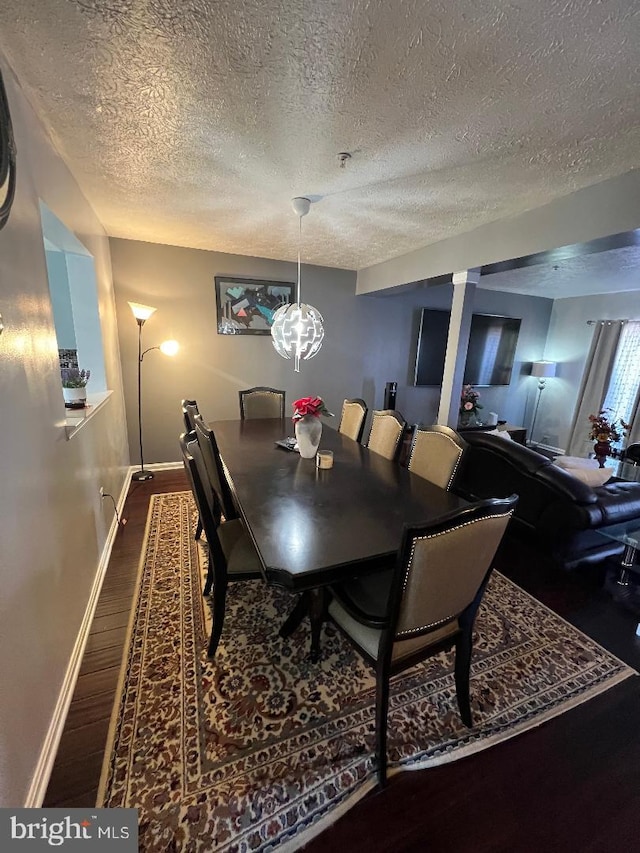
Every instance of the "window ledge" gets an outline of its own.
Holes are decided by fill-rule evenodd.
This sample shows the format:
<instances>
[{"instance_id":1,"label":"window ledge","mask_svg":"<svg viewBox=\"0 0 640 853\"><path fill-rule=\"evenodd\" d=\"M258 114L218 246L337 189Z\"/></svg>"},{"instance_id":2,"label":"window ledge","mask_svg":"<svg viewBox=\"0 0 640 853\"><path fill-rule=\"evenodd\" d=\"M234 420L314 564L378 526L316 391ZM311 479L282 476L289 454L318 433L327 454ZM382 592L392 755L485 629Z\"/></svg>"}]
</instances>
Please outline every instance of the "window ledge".
<instances>
[{"instance_id":1,"label":"window ledge","mask_svg":"<svg viewBox=\"0 0 640 853\"><path fill-rule=\"evenodd\" d=\"M111 389L106 391L92 394L87 394L87 405L82 409L69 409L64 423L66 434L68 440L75 436L97 412L103 408L109 399L113 392Z\"/></svg>"}]
</instances>

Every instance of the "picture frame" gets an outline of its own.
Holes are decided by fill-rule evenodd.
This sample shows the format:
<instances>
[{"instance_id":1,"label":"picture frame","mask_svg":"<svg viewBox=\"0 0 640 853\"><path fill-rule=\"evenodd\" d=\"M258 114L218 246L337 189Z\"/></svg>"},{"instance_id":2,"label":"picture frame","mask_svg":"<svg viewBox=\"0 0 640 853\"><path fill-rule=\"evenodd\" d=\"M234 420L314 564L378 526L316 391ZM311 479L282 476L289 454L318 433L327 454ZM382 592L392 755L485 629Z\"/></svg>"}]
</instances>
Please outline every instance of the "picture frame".
<instances>
[{"instance_id":1,"label":"picture frame","mask_svg":"<svg viewBox=\"0 0 640 853\"><path fill-rule=\"evenodd\" d=\"M217 333L224 335L270 335L274 312L282 305L292 303L295 297L295 284L291 282L255 279L227 276L215 276L215 283L217 318Z\"/></svg>"}]
</instances>

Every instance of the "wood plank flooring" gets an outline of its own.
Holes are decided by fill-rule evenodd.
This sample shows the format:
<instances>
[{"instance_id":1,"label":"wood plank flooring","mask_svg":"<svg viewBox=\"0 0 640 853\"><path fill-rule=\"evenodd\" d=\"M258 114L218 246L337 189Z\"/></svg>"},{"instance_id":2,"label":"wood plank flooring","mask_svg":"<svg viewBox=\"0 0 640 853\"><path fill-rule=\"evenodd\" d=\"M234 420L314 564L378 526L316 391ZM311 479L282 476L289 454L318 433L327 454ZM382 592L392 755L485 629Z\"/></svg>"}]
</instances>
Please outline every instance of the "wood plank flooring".
<instances>
[{"instance_id":1,"label":"wood plank flooring","mask_svg":"<svg viewBox=\"0 0 640 853\"><path fill-rule=\"evenodd\" d=\"M632 678L540 727L469 758L426 771L408 772L392 778L384 791L371 794L305 848L308 853L341 850L393 853L452 853L494 851L517 853L580 850L589 853L640 850L640 679ZM133 484L123 513L129 522L117 535L74 697L45 800L44 806L88 806L94 804L137 574L150 494L187 489L183 471L158 472L153 481ZM526 544L508 541L500 551L498 567L544 603L633 666L640 670L640 640L634 633L640 614L636 599L613 588L617 601L603 587L602 570L567 574L546 562Z\"/></svg>"},{"instance_id":2,"label":"wood plank flooring","mask_svg":"<svg viewBox=\"0 0 640 853\"><path fill-rule=\"evenodd\" d=\"M46 807L95 805L104 751L120 670L132 602L136 587L139 563L151 494L184 490L189 488L183 470L157 472L153 480L132 484L122 513L127 523L117 534L96 611L76 687L44 803Z\"/></svg>"}]
</instances>

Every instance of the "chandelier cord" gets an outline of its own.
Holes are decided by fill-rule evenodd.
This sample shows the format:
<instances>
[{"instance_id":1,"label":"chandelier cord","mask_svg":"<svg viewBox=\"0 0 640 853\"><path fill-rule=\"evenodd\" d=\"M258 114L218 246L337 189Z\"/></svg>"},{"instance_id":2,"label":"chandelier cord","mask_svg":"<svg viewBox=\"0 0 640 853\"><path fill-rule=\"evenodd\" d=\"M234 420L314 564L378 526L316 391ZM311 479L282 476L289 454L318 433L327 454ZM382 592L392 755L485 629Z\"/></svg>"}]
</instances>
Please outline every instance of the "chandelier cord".
<instances>
[{"instance_id":1,"label":"chandelier cord","mask_svg":"<svg viewBox=\"0 0 640 853\"><path fill-rule=\"evenodd\" d=\"M274 313L271 328L272 343L278 354L284 358L293 359L295 372L300 372L300 362L314 357L321 348L324 332L322 315L313 306L302 303L301 283L302 273L302 218L309 212L311 201L305 197L297 197L292 200L294 212L299 216L297 258L297 277L295 295L295 301L283 303Z\"/></svg>"},{"instance_id":2,"label":"chandelier cord","mask_svg":"<svg viewBox=\"0 0 640 853\"><path fill-rule=\"evenodd\" d=\"M302 215L299 218L299 231L298 248L297 271L297 295L296 300L298 305L302 304L301 303L301 245L302 223Z\"/></svg>"}]
</instances>

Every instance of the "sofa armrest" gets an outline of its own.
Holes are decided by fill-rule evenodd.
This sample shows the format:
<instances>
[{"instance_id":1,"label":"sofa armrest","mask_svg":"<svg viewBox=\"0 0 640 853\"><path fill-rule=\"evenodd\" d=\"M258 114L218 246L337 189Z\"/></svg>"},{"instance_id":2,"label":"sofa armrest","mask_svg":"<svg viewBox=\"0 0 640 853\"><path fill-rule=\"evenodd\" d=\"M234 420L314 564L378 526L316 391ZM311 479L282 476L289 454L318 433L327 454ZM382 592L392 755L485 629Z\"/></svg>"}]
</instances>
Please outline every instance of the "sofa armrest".
<instances>
[{"instance_id":1,"label":"sofa armrest","mask_svg":"<svg viewBox=\"0 0 640 853\"><path fill-rule=\"evenodd\" d=\"M615 480L594 489L603 518L603 526L615 524L634 519L640 519L640 482L628 482Z\"/></svg>"},{"instance_id":2,"label":"sofa armrest","mask_svg":"<svg viewBox=\"0 0 640 853\"><path fill-rule=\"evenodd\" d=\"M598 499L595 489L558 466L552 464L538 470L538 475L539 479L560 495L574 502L585 505L597 503Z\"/></svg>"}]
</instances>

